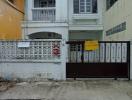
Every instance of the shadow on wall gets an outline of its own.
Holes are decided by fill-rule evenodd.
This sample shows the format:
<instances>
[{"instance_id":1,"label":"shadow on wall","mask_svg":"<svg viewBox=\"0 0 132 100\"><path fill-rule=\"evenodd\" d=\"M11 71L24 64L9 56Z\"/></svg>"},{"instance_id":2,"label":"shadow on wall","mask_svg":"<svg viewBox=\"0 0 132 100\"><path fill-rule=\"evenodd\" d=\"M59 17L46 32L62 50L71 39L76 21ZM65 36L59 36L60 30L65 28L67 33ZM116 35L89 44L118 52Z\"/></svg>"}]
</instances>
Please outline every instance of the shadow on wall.
<instances>
[{"instance_id":1,"label":"shadow on wall","mask_svg":"<svg viewBox=\"0 0 132 100\"><path fill-rule=\"evenodd\" d=\"M58 34L59 33L46 32L37 32L39 33L34 33L30 35L29 34L29 39L62 39L62 35Z\"/></svg>"}]
</instances>

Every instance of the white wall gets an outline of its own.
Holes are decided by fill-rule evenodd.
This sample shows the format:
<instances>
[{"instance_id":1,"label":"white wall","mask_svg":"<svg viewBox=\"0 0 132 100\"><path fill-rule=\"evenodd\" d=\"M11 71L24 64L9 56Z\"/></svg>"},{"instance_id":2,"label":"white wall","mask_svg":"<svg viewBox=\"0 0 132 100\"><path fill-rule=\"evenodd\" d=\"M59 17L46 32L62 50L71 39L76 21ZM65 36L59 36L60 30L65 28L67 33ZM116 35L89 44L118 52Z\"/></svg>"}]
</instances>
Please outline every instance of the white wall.
<instances>
[{"instance_id":1,"label":"white wall","mask_svg":"<svg viewBox=\"0 0 132 100\"><path fill-rule=\"evenodd\" d=\"M25 15L27 19L25 20L31 21L32 19L32 14L33 2L35 0L26 0L26 10L25 8L26 12L25 10L26 14L27 15Z\"/></svg>"},{"instance_id":2,"label":"white wall","mask_svg":"<svg viewBox=\"0 0 132 100\"><path fill-rule=\"evenodd\" d=\"M64 22L62 21L66 22L65 21L67 22L68 20L68 16L67 18L68 14L68 9L67 11L68 7L67 9L68 5L68 2L67 4L68 0L56 0L56 20L59 21Z\"/></svg>"},{"instance_id":3,"label":"white wall","mask_svg":"<svg viewBox=\"0 0 132 100\"><path fill-rule=\"evenodd\" d=\"M68 5L67 0L56 0L56 21L59 22L66 22L68 18L67 15L68 17L67 5L68 7L67 3ZM26 0L26 10L25 8L26 12L25 10L26 14L27 17L26 17L28 21L32 21L32 12L33 4L34 0Z\"/></svg>"},{"instance_id":4,"label":"white wall","mask_svg":"<svg viewBox=\"0 0 132 100\"><path fill-rule=\"evenodd\" d=\"M61 35L62 35L62 48L61 48L63 52L61 54L62 56L61 57L62 61L61 59L61 64L55 64L41 63L37 64L31 63L29 65L30 66L29 69L31 69L31 73L30 71L28 76L33 77L34 73L33 75L32 71L36 71L34 69L34 65L36 67L40 66L37 70L40 71L40 75L42 73L43 75L43 71L46 70L45 72L48 72L53 73L52 76L52 78L56 79L56 77L59 81L60 79L62 80L66 80L66 66L67 52L66 54L67 50L67 45L65 44L66 40L67 42L69 38L68 37L68 28L67 24L63 23L59 24L53 23L55 24L48 23L50 24L46 23L42 23L38 22L40 23L28 23L28 29L27 27L26 29L27 26L23 25L23 31L25 35L24 34L24 39L28 39L28 35L33 34L31 33L44 32L52 32L57 33ZM20 66L25 66L24 67L26 71L27 66L28 67L28 64L20 64ZM20 67L16 65L18 65L19 64L16 64L14 70L15 71ZM3 72L6 73L8 73L4 70L6 70L6 67L5 67ZM13 66L12 63L9 67L11 68ZM5 64L4 64L1 66L9 66ZM18 76L20 76L23 74L18 74ZM24 70L23 73L24 75ZM42 72L41 70L42 68ZM36 73L38 72L34 72ZM46 67L43 67L44 66Z\"/></svg>"},{"instance_id":5,"label":"white wall","mask_svg":"<svg viewBox=\"0 0 132 100\"><path fill-rule=\"evenodd\" d=\"M56 80L65 80L65 76L64 71L65 71L62 65L62 63L0 63L0 76L6 79L11 80L15 79L19 79L19 78L23 80L30 80L32 79L33 81L36 80L51 79Z\"/></svg>"},{"instance_id":6,"label":"white wall","mask_svg":"<svg viewBox=\"0 0 132 100\"><path fill-rule=\"evenodd\" d=\"M67 21L67 23L69 19L69 23L73 24L73 22L74 22L72 18L73 16L73 0L56 0L56 20L59 21ZM91 22L90 23L92 22L92 24L102 24L102 20L103 2L105 0L97 0L98 2L98 12L97 14L92 14L92 17L90 14L86 16L89 16L90 18L91 19L93 16L94 15L98 18L95 20L88 20L90 19L88 18L87 22ZM29 21L33 20L32 19L32 12L33 4L34 0L27 0L26 3L26 10L25 8L26 15ZM85 16L85 15L86 14L82 15Z\"/></svg>"},{"instance_id":7,"label":"white wall","mask_svg":"<svg viewBox=\"0 0 132 100\"><path fill-rule=\"evenodd\" d=\"M23 30L23 35L24 33L23 37L24 39L28 39L28 35L31 35L32 33L43 32L50 32L57 33L61 35L62 35L62 40L63 38L66 42L68 39L68 25L64 23L59 24L55 23L50 23L36 22L38 23L34 22L30 22L27 24L26 25L26 21L22 26Z\"/></svg>"},{"instance_id":8,"label":"white wall","mask_svg":"<svg viewBox=\"0 0 132 100\"><path fill-rule=\"evenodd\" d=\"M87 25L85 24L90 25L102 25L102 21L103 9L103 0L97 0L98 4L98 13L96 14L80 14L79 16L79 13L76 17L80 16L80 20L79 18L75 20L75 19L72 18L77 14L74 14L73 11L73 0L68 0L68 8L69 14L68 12L69 20L69 25L73 25L76 24L74 25L78 24L83 25L81 24Z\"/></svg>"}]
</instances>

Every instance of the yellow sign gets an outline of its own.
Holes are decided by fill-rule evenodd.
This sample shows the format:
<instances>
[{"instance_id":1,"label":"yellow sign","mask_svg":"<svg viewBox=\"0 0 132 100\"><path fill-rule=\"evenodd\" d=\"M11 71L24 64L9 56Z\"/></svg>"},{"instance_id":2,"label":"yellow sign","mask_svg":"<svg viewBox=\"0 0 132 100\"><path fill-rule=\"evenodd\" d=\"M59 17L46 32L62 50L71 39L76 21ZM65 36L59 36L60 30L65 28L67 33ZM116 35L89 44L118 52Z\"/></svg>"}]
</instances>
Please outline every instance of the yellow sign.
<instances>
[{"instance_id":1,"label":"yellow sign","mask_svg":"<svg viewBox=\"0 0 132 100\"><path fill-rule=\"evenodd\" d=\"M92 51L98 49L99 48L99 44L98 41L85 41L85 43L84 50L88 51Z\"/></svg>"}]
</instances>

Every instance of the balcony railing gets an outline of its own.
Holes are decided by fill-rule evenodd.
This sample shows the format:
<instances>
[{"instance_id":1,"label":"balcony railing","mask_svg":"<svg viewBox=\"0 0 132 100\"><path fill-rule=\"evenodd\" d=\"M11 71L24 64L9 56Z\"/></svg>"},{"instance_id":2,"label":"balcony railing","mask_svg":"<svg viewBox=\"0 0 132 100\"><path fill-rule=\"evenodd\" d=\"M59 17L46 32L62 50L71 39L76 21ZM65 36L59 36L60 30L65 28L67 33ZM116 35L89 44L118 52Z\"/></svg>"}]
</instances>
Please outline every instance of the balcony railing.
<instances>
[{"instance_id":1,"label":"balcony railing","mask_svg":"<svg viewBox=\"0 0 132 100\"><path fill-rule=\"evenodd\" d=\"M32 9L32 13L33 19L32 17L33 21L41 21L50 22L54 22L56 17L55 18L56 14L56 10L55 7L50 7L46 8L36 8Z\"/></svg>"}]
</instances>

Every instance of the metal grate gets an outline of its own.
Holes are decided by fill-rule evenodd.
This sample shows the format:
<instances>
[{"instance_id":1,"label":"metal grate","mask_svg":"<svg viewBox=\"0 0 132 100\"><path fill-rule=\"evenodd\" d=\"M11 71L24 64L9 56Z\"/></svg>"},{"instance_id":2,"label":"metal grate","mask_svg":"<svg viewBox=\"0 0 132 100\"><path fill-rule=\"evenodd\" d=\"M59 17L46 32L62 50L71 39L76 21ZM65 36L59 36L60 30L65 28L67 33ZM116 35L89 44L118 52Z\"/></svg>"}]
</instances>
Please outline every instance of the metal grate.
<instances>
[{"instance_id":1,"label":"metal grate","mask_svg":"<svg viewBox=\"0 0 132 100\"><path fill-rule=\"evenodd\" d=\"M56 13L55 7L50 7L48 8L35 8L32 10L33 16L33 21L49 21L54 22L55 21L55 17Z\"/></svg>"},{"instance_id":2,"label":"metal grate","mask_svg":"<svg viewBox=\"0 0 132 100\"><path fill-rule=\"evenodd\" d=\"M127 59L128 51L127 53L128 49L128 42L100 42L99 44L99 48L97 50L93 51L86 51L82 48L85 48L83 47L83 43L79 43L73 42L74 43L69 43L69 55L68 53L69 58L69 62L74 63L79 63L83 62L88 63L126 63L128 58Z\"/></svg>"}]
</instances>

